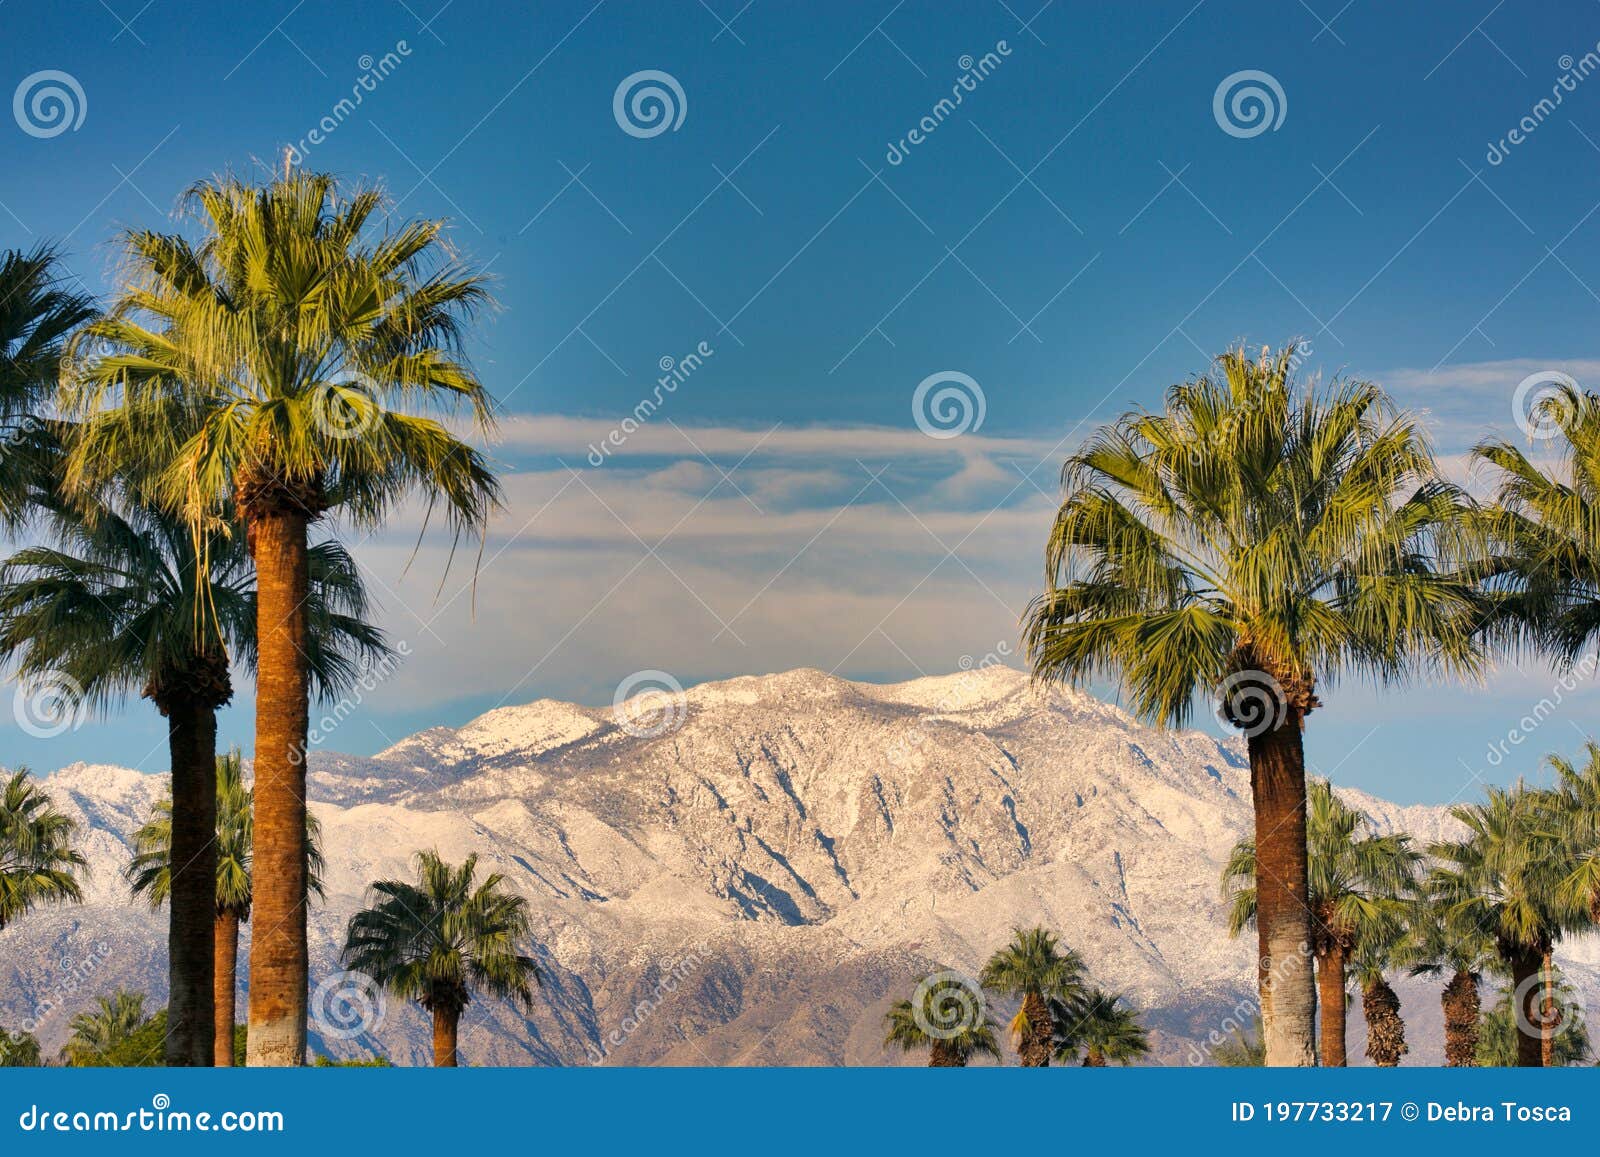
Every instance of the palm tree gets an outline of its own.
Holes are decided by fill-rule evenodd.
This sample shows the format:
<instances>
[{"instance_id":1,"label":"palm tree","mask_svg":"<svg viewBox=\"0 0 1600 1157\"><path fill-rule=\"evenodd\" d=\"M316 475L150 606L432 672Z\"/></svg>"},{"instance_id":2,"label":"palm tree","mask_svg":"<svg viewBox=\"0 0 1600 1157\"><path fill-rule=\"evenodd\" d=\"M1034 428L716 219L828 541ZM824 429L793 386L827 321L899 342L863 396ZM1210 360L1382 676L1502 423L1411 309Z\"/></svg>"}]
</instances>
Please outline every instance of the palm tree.
<instances>
[{"instance_id":1,"label":"palm tree","mask_svg":"<svg viewBox=\"0 0 1600 1157\"><path fill-rule=\"evenodd\" d=\"M48 421L41 417L57 387L62 350L67 337L94 314L91 297L64 288L65 275L55 248L41 244L30 251L10 250L0 252L0 524L13 525L27 516L30 491L37 478L39 440L49 443Z\"/></svg>"},{"instance_id":2,"label":"palm tree","mask_svg":"<svg viewBox=\"0 0 1600 1157\"><path fill-rule=\"evenodd\" d=\"M87 859L72 844L77 822L56 809L48 795L23 767L10 775L0 790L0 930L34 907L68 902L82 903L80 876L87 872Z\"/></svg>"},{"instance_id":3,"label":"palm tree","mask_svg":"<svg viewBox=\"0 0 1600 1157\"><path fill-rule=\"evenodd\" d=\"M1235 1028L1233 1038L1216 1047L1212 1055L1219 1067L1263 1067L1266 1063L1266 1050L1263 1018L1258 1013L1248 1031L1242 1026Z\"/></svg>"},{"instance_id":4,"label":"palm tree","mask_svg":"<svg viewBox=\"0 0 1600 1157\"><path fill-rule=\"evenodd\" d=\"M1060 946L1057 937L1040 926L1030 929L1015 929L1010 943L992 956L979 976L982 987L1022 1001L1010 1025L1013 1043L1025 1067L1048 1067L1057 1026L1057 1009L1073 1007L1084 996L1083 961L1076 951Z\"/></svg>"},{"instance_id":5,"label":"palm tree","mask_svg":"<svg viewBox=\"0 0 1600 1157\"><path fill-rule=\"evenodd\" d=\"M41 1048L37 1039L30 1033L21 1030L9 1031L0 1028L0 1067L21 1067L30 1068L41 1067L43 1063Z\"/></svg>"},{"instance_id":6,"label":"palm tree","mask_svg":"<svg viewBox=\"0 0 1600 1157\"><path fill-rule=\"evenodd\" d=\"M1319 994L1321 1063L1325 1066L1346 1065L1347 973L1353 954L1363 944L1399 926L1407 896L1421 857L1403 834L1379 835L1365 815L1340 801L1326 781L1313 780L1308 789L1308 868L1309 904L1313 917L1313 950ZM1237 936L1257 921L1257 858L1254 840L1241 840L1232 851L1223 873L1224 895L1230 899L1229 936Z\"/></svg>"},{"instance_id":7,"label":"palm tree","mask_svg":"<svg viewBox=\"0 0 1600 1157\"><path fill-rule=\"evenodd\" d=\"M1515 1067L1522 1063L1522 1038L1514 1005L1514 992L1511 986L1502 986L1496 1004L1483 1014L1477 1037L1475 1064L1484 1067ZM1550 1058L1542 1062L1547 1067L1585 1064L1590 1054L1590 1040L1587 1027L1570 986L1558 973L1552 987L1569 1017L1553 1040Z\"/></svg>"},{"instance_id":8,"label":"palm tree","mask_svg":"<svg viewBox=\"0 0 1600 1157\"><path fill-rule=\"evenodd\" d=\"M182 866L170 882L169 966L170 996L167 1064L208 1066L214 1060L216 821L216 712L233 697L229 650L249 666L255 658L257 592L243 535L221 519L197 537L182 520L143 499L137 487L124 483L116 500L103 505L41 492L35 497L58 544L25 548L0 565L0 657L14 659L23 677L63 679L91 705L109 708L137 690L166 718L174 805L170 836L173 862ZM304 613L310 626L306 659L321 695L335 694L358 671L358 656L370 659L388 654L381 633L363 621L368 607L355 563L336 543L323 542L309 552L313 579Z\"/></svg>"},{"instance_id":9,"label":"palm tree","mask_svg":"<svg viewBox=\"0 0 1600 1157\"><path fill-rule=\"evenodd\" d=\"M443 245L441 221L419 221L384 230L371 225L385 200L378 191L341 192L331 176L287 171L259 189L229 176L198 183L186 198L203 233L197 243L178 235L130 230L122 239L131 285L74 345L82 365L68 392L86 433L76 444L69 474L78 485L90 484L102 469L144 460L156 464L158 494L197 526L206 526L226 500L234 501L246 526L257 569L256 857L259 868L250 966L249 1063L292 1066L304 1063L307 1007L306 874L303 851L306 746L311 678L306 657L309 527L331 514L356 527L377 527L397 504L420 495L460 532L482 530L500 490L484 458L437 419L466 409L483 431L492 424L490 399L460 353L466 319L487 300L483 278L460 265Z\"/></svg>"},{"instance_id":10,"label":"palm tree","mask_svg":"<svg viewBox=\"0 0 1600 1157\"><path fill-rule=\"evenodd\" d=\"M1401 1057L1409 1052L1398 995L1387 980L1386 971L1394 966L1405 931L1403 923L1396 919L1385 929L1360 941L1351 960L1352 972L1362 994L1363 1014L1367 1031L1366 1054L1377 1067L1397 1067Z\"/></svg>"},{"instance_id":11,"label":"palm tree","mask_svg":"<svg viewBox=\"0 0 1600 1157\"><path fill-rule=\"evenodd\" d=\"M1083 1067L1105 1067L1111 1062L1126 1065L1150 1052L1148 1032L1139 1021L1137 1012L1126 1004L1122 996L1096 987L1091 989L1069 1008L1062 1008L1060 1019L1066 1031L1059 1030L1055 1040L1055 1059L1069 1063L1076 1060L1081 1052Z\"/></svg>"},{"instance_id":12,"label":"palm tree","mask_svg":"<svg viewBox=\"0 0 1600 1157\"><path fill-rule=\"evenodd\" d=\"M346 967L363 972L404 999L415 1000L432 1015L434 1064L443 1068L456 1066L458 1022L475 988L531 1006L532 988L542 980L534 959L516 953L514 944L531 934L525 899L502 890L506 878L494 872L475 885L477 855L469 855L458 869L441 860L435 852L417 853L418 882L380 881L372 886L373 903L351 917L342 959Z\"/></svg>"},{"instance_id":13,"label":"palm tree","mask_svg":"<svg viewBox=\"0 0 1600 1157\"><path fill-rule=\"evenodd\" d=\"M1583 765L1579 766L1558 755L1547 756L1547 762L1556 774L1558 794L1553 799L1553 816L1571 862L1571 873L1562 884L1564 897L1572 903L1587 906L1592 923L1600 923L1600 745L1591 739L1585 742Z\"/></svg>"},{"instance_id":14,"label":"palm tree","mask_svg":"<svg viewBox=\"0 0 1600 1157\"><path fill-rule=\"evenodd\" d=\"M1517 1020L1518 1065L1531 1068L1543 1064L1541 1034L1538 1028L1544 1009L1534 1010L1550 993L1534 991L1551 951L1564 932L1585 926L1588 912L1563 900L1562 883L1570 875L1560 834L1551 819L1551 793L1528 789L1519 782L1513 789L1490 788L1485 803L1451 808L1451 814L1468 829L1466 839L1434 844L1428 851L1438 862L1428 876L1427 891L1442 907L1442 918L1493 941L1502 966L1511 975L1513 990L1525 1006Z\"/></svg>"},{"instance_id":15,"label":"palm tree","mask_svg":"<svg viewBox=\"0 0 1600 1157\"><path fill-rule=\"evenodd\" d=\"M997 1025L984 1006L980 993L955 994L956 1002L946 1007L942 1002L952 1001L952 995L937 983L940 978L936 975L921 982L913 999L897 1001L885 1014L886 1032L884 1045L908 1052L929 1049L929 1067L966 1067L973 1056L984 1055L1000 1061L1001 1054L996 1034Z\"/></svg>"},{"instance_id":16,"label":"palm tree","mask_svg":"<svg viewBox=\"0 0 1600 1157\"><path fill-rule=\"evenodd\" d=\"M237 952L240 926L250 919L252 894L253 792L243 782L241 755L237 749L216 758L216 864L213 1011L213 1064L220 1068L234 1065ZM173 802L170 797L158 801L149 819L133 835L135 854L126 872L134 896L144 896L154 910L170 897L171 883ZM306 831L309 889L314 896L323 896L321 876L324 864L320 846L320 823L308 810Z\"/></svg>"},{"instance_id":17,"label":"palm tree","mask_svg":"<svg viewBox=\"0 0 1600 1157\"><path fill-rule=\"evenodd\" d=\"M1474 631L1482 600L1454 567L1465 500L1439 478L1416 418L1395 411L1377 386L1355 381L1302 390L1292 382L1295 346L1252 360L1241 348L1218 357L1214 372L1168 390L1165 413L1132 412L1097 433L1063 468L1064 497L1046 548L1047 589L1028 611L1024 638L1038 678L1079 683L1104 675L1116 680L1140 715L1165 725L1186 722L1198 698L1217 696L1224 719L1246 731L1262 887L1258 899L1258 972L1270 1064L1313 1064L1315 992L1308 954L1316 936L1308 896L1303 727L1321 688L1346 673L1395 682L1414 672L1475 671L1480 661Z\"/></svg>"},{"instance_id":18,"label":"palm tree","mask_svg":"<svg viewBox=\"0 0 1600 1157\"><path fill-rule=\"evenodd\" d=\"M1408 935L1400 950L1402 959L1409 963L1410 976L1448 976L1441 995L1445 1037L1445 1064L1450 1067L1470 1067L1476 1065L1481 1004L1479 985L1484 974L1499 964L1493 940L1477 927L1444 917L1444 902L1426 894L1413 907L1408 920ZM1424 881L1425 889L1438 881L1432 875Z\"/></svg>"},{"instance_id":19,"label":"palm tree","mask_svg":"<svg viewBox=\"0 0 1600 1157\"><path fill-rule=\"evenodd\" d=\"M61 1050L61 1058L65 1063L75 1066L89 1064L148 1024L151 1018L145 1015L145 994L118 988L110 997L99 997L93 1010L76 1015L69 1023L70 1037Z\"/></svg>"}]
</instances>

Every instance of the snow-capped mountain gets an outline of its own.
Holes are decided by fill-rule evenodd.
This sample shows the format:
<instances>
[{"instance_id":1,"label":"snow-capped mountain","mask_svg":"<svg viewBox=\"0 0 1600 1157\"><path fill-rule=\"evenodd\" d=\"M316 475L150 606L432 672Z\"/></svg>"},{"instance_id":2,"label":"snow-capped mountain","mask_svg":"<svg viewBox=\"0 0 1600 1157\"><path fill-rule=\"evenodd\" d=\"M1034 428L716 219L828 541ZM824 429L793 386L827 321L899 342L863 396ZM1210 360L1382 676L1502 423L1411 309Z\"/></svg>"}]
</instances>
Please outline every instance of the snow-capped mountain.
<instances>
[{"instance_id":1,"label":"snow-capped mountain","mask_svg":"<svg viewBox=\"0 0 1600 1157\"><path fill-rule=\"evenodd\" d=\"M312 986L334 975L345 924L374 879L409 875L412 852L431 847L453 862L472 852L530 900L545 983L530 1014L492 1001L474 1002L462 1023L462 1056L476 1064L715 1064L884 1063L882 1011L931 970L975 971L1016 925L1046 924L1084 955L1097 981L1128 994L1153 1027L1158 1060L1195 1063L1199 1043L1254 994L1252 942L1228 940L1217 876L1231 844L1250 829L1248 775L1240 746L1198 733L1156 731L1083 692L1035 689L1020 672L997 667L887 686L855 683L810 670L699 685L641 724L604 709L547 701L492 711L461 728L424 731L371 758L316 753L309 768L313 808L323 823L327 896L311 912ZM164 916L129 903L121 877L131 833L165 789L164 779L114 767L73 765L47 778L57 803L80 821L94 872L83 907L36 912L0 933L0 1026L34 1025L48 1049L61 1044L71 1015L120 983L165 999ZM371 1032L349 1040L314 1022L315 1047L337 1056L378 1051L404 1063L427 1058L423 1015L392 1000ZM1432 981L1400 984L1415 1063L1438 1062L1439 995ZM1439 839L1454 823L1442 809L1396 806L1350 791L1378 825ZM1562 954L1582 992L1600 994L1591 944ZM1360 1056L1360 1015L1353 1016L1352 1056Z\"/></svg>"}]
</instances>

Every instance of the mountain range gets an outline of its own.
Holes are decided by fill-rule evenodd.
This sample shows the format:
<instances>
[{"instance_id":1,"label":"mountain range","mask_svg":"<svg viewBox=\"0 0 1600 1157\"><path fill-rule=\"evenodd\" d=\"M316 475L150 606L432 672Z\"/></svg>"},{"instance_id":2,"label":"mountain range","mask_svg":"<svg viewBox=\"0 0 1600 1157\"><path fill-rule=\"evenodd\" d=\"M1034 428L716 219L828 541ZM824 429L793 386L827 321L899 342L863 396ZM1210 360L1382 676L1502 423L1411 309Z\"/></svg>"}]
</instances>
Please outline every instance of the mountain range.
<instances>
[{"instance_id":1,"label":"mountain range","mask_svg":"<svg viewBox=\"0 0 1600 1157\"><path fill-rule=\"evenodd\" d=\"M974 974L1016 926L1047 925L1083 955L1096 982L1124 993L1145 1015L1157 1063L1204 1063L1212 1033L1226 1035L1254 998L1254 938L1229 939L1218 874L1231 845L1252 827L1243 745L1192 731L1158 731L1082 691L1038 687L1012 668L993 666L892 685L860 684L810 669L714 682L622 712L546 700L494 710L459 728L430 728L368 758L316 751L308 763L311 805L323 825L326 894L310 913L314 1049L339 1058L380 1053L399 1063L427 1063L429 1026L419 1009L359 990L337 973L344 928L374 879L408 876L413 852L431 847L453 862L472 852L529 899L543 983L532 1010L475 1000L461 1023L465 1064L901 1064L882 1047L884 1010L933 970ZM0 933L0 1026L32 1026L49 1052L63 1043L71 1016L119 984L165 999L165 917L129 900L122 876L133 831L166 789L165 777L112 766L75 764L46 777L58 806L78 820L92 871L84 905L35 912ZM1441 1062L1441 1024L1436 981L1398 981L1415 1064ZM1382 830L1404 830L1423 842L1448 836L1456 823L1442 807L1393 805L1358 791L1340 791ZM1600 997L1600 949L1584 940L1557 953L1582 995ZM1352 1016L1351 1057L1361 1058L1360 1013Z\"/></svg>"}]
</instances>

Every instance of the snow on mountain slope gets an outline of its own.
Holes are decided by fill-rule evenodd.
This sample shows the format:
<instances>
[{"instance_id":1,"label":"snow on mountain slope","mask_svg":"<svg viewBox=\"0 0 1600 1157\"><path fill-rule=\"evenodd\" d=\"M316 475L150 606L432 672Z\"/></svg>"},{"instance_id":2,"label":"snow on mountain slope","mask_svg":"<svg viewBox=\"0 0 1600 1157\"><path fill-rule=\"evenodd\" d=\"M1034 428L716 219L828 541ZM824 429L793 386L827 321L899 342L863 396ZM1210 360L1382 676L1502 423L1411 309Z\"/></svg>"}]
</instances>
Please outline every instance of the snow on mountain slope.
<instances>
[{"instance_id":1,"label":"snow on mountain slope","mask_svg":"<svg viewBox=\"0 0 1600 1157\"><path fill-rule=\"evenodd\" d=\"M458 729L431 728L367 759L321 752L310 760L310 794L325 831L328 897L311 912L312 985L335 972L344 927L372 879L407 875L412 852L428 847L455 861L472 852L530 899L546 985L529 1015L491 1001L472 1004L463 1023L462 1052L473 1063L883 1063L881 1012L926 972L949 967L973 973L1014 926L1046 923L1083 954L1096 978L1147 1008L1161 1059L1178 1063L1254 989L1251 944L1227 939L1217 874L1230 845L1250 828L1248 773L1238 744L1142 727L1121 710L1075 690L1040 690L1009 668L988 668L882 687L806 670L701 685L685 693L681 727L660 736L631 735L608 710L545 701L493 711ZM86 906L35 914L0 934L0 1025L35 1020L47 1047L59 1046L72 1013L118 982L164 997L164 917L128 904L120 878L129 834L165 784L123 769L74 765L48 779L61 805L84 821L95 874ZM423 1015L390 1001L383 1023L361 1040L316 1039L318 1049L344 1056L376 1049L404 1062L427 1057ZM1403 808L1350 792L1378 823L1434 839L1451 829L1442 808ZM1437 1059L1438 1003L1431 983L1400 986L1415 1033L1413 1060ZM1575 965L1574 977L1592 993L1596 969ZM93 977L62 991L89 958Z\"/></svg>"}]
</instances>

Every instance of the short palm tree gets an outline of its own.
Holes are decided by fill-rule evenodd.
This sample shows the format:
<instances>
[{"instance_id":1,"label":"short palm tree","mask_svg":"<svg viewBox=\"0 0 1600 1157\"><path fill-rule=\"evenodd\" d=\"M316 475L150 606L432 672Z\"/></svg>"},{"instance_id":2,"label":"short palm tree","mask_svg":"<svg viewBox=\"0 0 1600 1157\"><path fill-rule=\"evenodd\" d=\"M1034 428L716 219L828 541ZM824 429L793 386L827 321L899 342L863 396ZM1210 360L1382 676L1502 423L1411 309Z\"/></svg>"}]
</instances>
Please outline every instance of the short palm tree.
<instances>
[{"instance_id":1,"label":"short palm tree","mask_svg":"<svg viewBox=\"0 0 1600 1157\"><path fill-rule=\"evenodd\" d=\"M1377 386L1356 381L1302 389L1293 382L1295 346L1253 359L1241 349L1219 356L1212 373L1169 389L1164 413L1134 411L1096 434L1063 467L1064 496L1046 550L1047 589L1028 610L1024 639L1036 677L1078 683L1106 675L1127 692L1137 713L1162 724L1182 724L1200 699L1217 699L1224 719L1246 731L1263 887L1258 898L1258 962L1269 1064L1313 1065L1315 990L1304 948L1315 936L1308 898L1303 727L1322 689L1344 674L1395 682L1417 672L1476 671L1481 598L1459 570L1465 500L1439 478L1417 419L1395 411Z\"/></svg>"},{"instance_id":2,"label":"short palm tree","mask_svg":"<svg viewBox=\"0 0 1600 1157\"><path fill-rule=\"evenodd\" d=\"M1340 801L1326 781L1313 780L1308 789L1308 867L1309 903L1313 916L1312 951L1315 959L1319 994L1321 1063L1325 1066L1346 1065L1347 976L1353 955L1362 943L1380 938L1400 923L1421 857L1404 834L1378 834L1364 814ZM1223 889L1230 902L1229 934L1235 937L1258 920L1256 842L1246 839L1235 845L1224 870Z\"/></svg>"},{"instance_id":3,"label":"short palm tree","mask_svg":"<svg viewBox=\"0 0 1600 1157\"><path fill-rule=\"evenodd\" d=\"M216 870L213 990L213 1064L220 1068L234 1065L234 1054L237 954L240 926L250 919L252 895L253 793L243 780L241 756L237 749L216 758ZM133 835L135 854L126 872L134 896L144 896L152 908L159 908L171 894L173 803L170 797L158 801L149 819ZM306 832L309 887L313 895L321 897L323 861L320 845L320 824L308 810Z\"/></svg>"},{"instance_id":4,"label":"short palm tree","mask_svg":"<svg viewBox=\"0 0 1600 1157\"><path fill-rule=\"evenodd\" d=\"M170 883L168 1065L210 1065L214 1056L216 712L232 698L230 651L248 666L256 657L257 585L242 532L222 519L198 536L180 519L143 499L135 487L124 485L118 498L103 505L42 492L35 498L56 544L26 547L0 565L0 656L14 660L23 678L64 679L91 706L110 707L137 691L167 719L174 810L170 834L173 862L183 866ZM381 633L366 623L367 600L354 561L335 543L323 542L309 554L313 579L303 613L310 625L306 657L320 694L334 694L356 676L360 661L388 654Z\"/></svg>"},{"instance_id":5,"label":"short palm tree","mask_svg":"<svg viewBox=\"0 0 1600 1157\"><path fill-rule=\"evenodd\" d=\"M82 902L81 878L87 871L87 858L71 844L77 828L76 821L57 810L48 794L24 768L11 773L0 788L0 931L31 909L41 905Z\"/></svg>"},{"instance_id":6,"label":"short palm tree","mask_svg":"<svg viewBox=\"0 0 1600 1157\"><path fill-rule=\"evenodd\" d=\"M1485 803L1451 808L1451 814L1467 828L1466 838L1432 845L1428 851L1436 862L1427 879L1427 892L1442 909L1442 918L1493 941L1502 967L1511 975L1513 990L1526 1003L1517 1022L1518 1065L1539 1068L1545 1050L1540 1029L1546 992L1535 991L1553 948L1565 932L1587 926L1587 909L1563 899L1562 883L1570 874L1561 836L1551 817L1551 793L1533 790L1519 783L1510 789L1490 788Z\"/></svg>"},{"instance_id":7,"label":"short palm tree","mask_svg":"<svg viewBox=\"0 0 1600 1157\"><path fill-rule=\"evenodd\" d=\"M1216 1047L1211 1056L1219 1067L1263 1067L1266 1063L1266 1050L1263 1019L1257 1014L1248 1030L1243 1026L1236 1027L1231 1038Z\"/></svg>"},{"instance_id":8,"label":"short palm tree","mask_svg":"<svg viewBox=\"0 0 1600 1157\"><path fill-rule=\"evenodd\" d=\"M56 249L42 244L29 251L0 250L0 522L11 526L27 517L30 493L38 480L38 454L41 438L46 448L53 441L45 414L57 388L61 357L67 337L94 314L91 297L66 287L67 277Z\"/></svg>"},{"instance_id":9,"label":"short palm tree","mask_svg":"<svg viewBox=\"0 0 1600 1157\"><path fill-rule=\"evenodd\" d=\"M885 1013L886 1033L884 1045L907 1053L924 1049L929 1051L928 1067L966 1067L972 1057L983 1055L1000 1061L1001 1054L996 1033L997 1025L981 1001L981 994L970 994L975 1000L964 1001L954 1020L943 1015L939 1006L940 990L925 980L917 989L923 1007L917 1008L912 998L898 1001Z\"/></svg>"},{"instance_id":10,"label":"short palm tree","mask_svg":"<svg viewBox=\"0 0 1600 1157\"><path fill-rule=\"evenodd\" d=\"M1450 1067L1472 1067L1476 1062L1481 1005L1479 986L1484 975L1500 963L1493 940L1474 924L1445 918L1446 905L1427 894L1426 889L1437 881L1431 876L1424 881L1424 892L1408 917L1408 934L1400 949L1400 958L1409 965L1410 976L1446 976L1441 995L1444 1030L1445 1064Z\"/></svg>"},{"instance_id":11,"label":"short palm tree","mask_svg":"<svg viewBox=\"0 0 1600 1157\"><path fill-rule=\"evenodd\" d=\"M61 1060L70 1065L84 1065L124 1041L149 1023L150 1018L145 1014L145 994L118 988L110 997L99 997L93 1010L77 1014L69 1023L70 1037L61 1050Z\"/></svg>"},{"instance_id":12,"label":"short palm tree","mask_svg":"<svg viewBox=\"0 0 1600 1157\"><path fill-rule=\"evenodd\" d=\"M1483 1013L1476 1039L1475 1065L1486 1067L1516 1067L1522 1063L1522 1038L1514 1005L1514 989L1503 985L1495 1005ZM1579 1065L1589 1061L1591 1049L1589 1033L1574 992L1557 970L1552 989L1565 1009L1568 1018L1552 1041L1549 1059L1543 1061L1545 1067Z\"/></svg>"},{"instance_id":13,"label":"short palm tree","mask_svg":"<svg viewBox=\"0 0 1600 1157\"><path fill-rule=\"evenodd\" d=\"M1377 1067L1394 1067L1399 1065L1401 1057L1409 1052L1398 995L1388 981L1386 973L1395 966L1406 930L1402 921L1395 919L1360 940L1351 958L1351 972L1362 994L1362 1006L1367 1036L1365 1054Z\"/></svg>"},{"instance_id":14,"label":"short palm tree","mask_svg":"<svg viewBox=\"0 0 1600 1157\"><path fill-rule=\"evenodd\" d=\"M516 952L516 945L531 934L525 899L504 890L505 877L493 872L476 884L477 855L469 855L459 868L442 861L434 851L416 854L417 883L389 880L373 884L371 905L351 917L342 956L345 967L363 972L404 999L416 1001L432 1015L434 1065L453 1068L457 1063L457 1034L460 1017L476 989L528 1006L541 977L534 959Z\"/></svg>"},{"instance_id":15,"label":"short palm tree","mask_svg":"<svg viewBox=\"0 0 1600 1157\"><path fill-rule=\"evenodd\" d=\"M1074 951L1061 945L1055 935L1041 927L1015 930L1010 944L994 953L981 972L981 987L1021 1000L1020 1006L1010 1025L1012 1040L1024 1067L1045 1067L1050 1063L1057 1026L1057 1009L1070 1009L1085 995L1083 959Z\"/></svg>"},{"instance_id":16,"label":"short palm tree","mask_svg":"<svg viewBox=\"0 0 1600 1157\"><path fill-rule=\"evenodd\" d=\"M343 192L328 175L287 171L263 188L226 176L197 184L186 198L200 229L199 238L132 230L121 237L129 286L78 339L68 399L85 426L67 471L76 485L91 485L102 471L152 463L159 497L202 528L231 500L245 525L257 568L256 853L256 931L251 944L249 1063L298 1066L305 1060L308 971L303 850L305 766L311 675L306 657L310 527L330 515L358 528L379 526L399 503L421 497L460 532L483 530L500 491L486 460L440 420L466 410L482 431L491 426L491 401L462 354L466 320L487 301L483 279L450 255L438 220L379 227L384 198L376 191Z\"/></svg>"},{"instance_id":17,"label":"short palm tree","mask_svg":"<svg viewBox=\"0 0 1600 1157\"><path fill-rule=\"evenodd\" d=\"M1063 1008L1055 1043L1055 1060L1071 1063L1081 1056L1084 1067L1104 1067L1113 1062L1125 1066L1150 1053L1148 1032L1140 1022L1137 1012L1125 1002L1123 996L1094 987L1069 1008Z\"/></svg>"}]
</instances>

